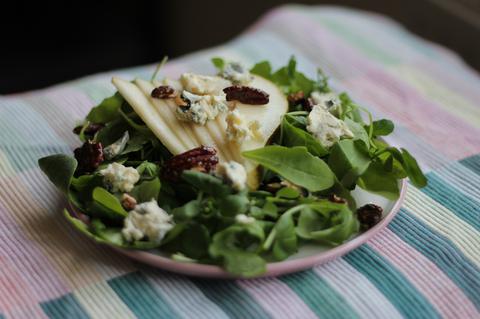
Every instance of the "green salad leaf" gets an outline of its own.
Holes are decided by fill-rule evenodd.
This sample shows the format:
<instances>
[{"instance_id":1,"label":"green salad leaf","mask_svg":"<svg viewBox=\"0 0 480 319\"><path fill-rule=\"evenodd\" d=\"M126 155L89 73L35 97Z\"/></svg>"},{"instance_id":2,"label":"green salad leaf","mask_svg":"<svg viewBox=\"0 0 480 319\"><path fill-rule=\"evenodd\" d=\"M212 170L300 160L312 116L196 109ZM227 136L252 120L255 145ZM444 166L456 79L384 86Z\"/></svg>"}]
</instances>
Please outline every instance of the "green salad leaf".
<instances>
[{"instance_id":1,"label":"green salad leaf","mask_svg":"<svg viewBox=\"0 0 480 319\"><path fill-rule=\"evenodd\" d=\"M113 96L106 98L98 105L91 110L87 116L87 120L94 123L106 123L116 119L119 115L118 111L119 111L121 107L124 102L124 98L117 91Z\"/></svg>"},{"instance_id":2,"label":"green salad leaf","mask_svg":"<svg viewBox=\"0 0 480 319\"><path fill-rule=\"evenodd\" d=\"M262 246L265 236L263 229L259 224L255 223L248 225L241 225L235 224L215 234L209 248L210 255L214 258L220 259L225 269L233 274L239 275L245 277L252 277L264 273L266 268L266 262L258 253Z\"/></svg>"},{"instance_id":3,"label":"green salad leaf","mask_svg":"<svg viewBox=\"0 0 480 319\"><path fill-rule=\"evenodd\" d=\"M129 215L122 206L118 198L105 189L101 187L97 187L93 190L92 197L93 201L91 204L92 206L91 211L94 212L97 217L103 217L114 220L122 220Z\"/></svg>"},{"instance_id":4,"label":"green salad leaf","mask_svg":"<svg viewBox=\"0 0 480 319\"><path fill-rule=\"evenodd\" d=\"M77 161L73 158L63 154L58 154L45 157L38 160L38 163L41 169L47 176L53 184L65 194L68 194L71 182L77 167Z\"/></svg>"},{"instance_id":5,"label":"green salad leaf","mask_svg":"<svg viewBox=\"0 0 480 319\"><path fill-rule=\"evenodd\" d=\"M312 155L321 157L328 154L328 150L323 147L321 143L308 132L303 129L296 127L291 123L295 121L295 119L287 114L284 118L281 125L282 144L289 147L300 146L305 146Z\"/></svg>"},{"instance_id":6,"label":"green salad leaf","mask_svg":"<svg viewBox=\"0 0 480 319\"><path fill-rule=\"evenodd\" d=\"M243 156L254 161L284 177L286 179L297 185L304 187L311 191L319 191L330 188L334 183L335 177L328 165L322 160L310 154L306 147L293 147L289 148L282 146L273 145L250 151L242 152Z\"/></svg>"},{"instance_id":7,"label":"green salad leaf","mask_svg":"<svg viewBox=\"0 0 480 319\"><path fill-rule=\"evenodd\" d=\"M153 199L157 200L160 192L161 186L160 178L156 177L153 179L144 181L134 187L130 193L139 203L147 202Z\"/></svg>"}]
</instances>

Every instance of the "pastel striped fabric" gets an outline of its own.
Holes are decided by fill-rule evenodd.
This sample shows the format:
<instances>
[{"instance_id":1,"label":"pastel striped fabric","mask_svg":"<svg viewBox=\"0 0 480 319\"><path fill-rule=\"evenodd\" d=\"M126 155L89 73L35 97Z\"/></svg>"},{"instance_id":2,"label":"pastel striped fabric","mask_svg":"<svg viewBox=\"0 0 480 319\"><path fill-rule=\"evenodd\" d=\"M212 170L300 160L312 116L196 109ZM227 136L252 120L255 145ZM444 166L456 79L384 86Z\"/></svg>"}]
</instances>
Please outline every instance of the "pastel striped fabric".
<instances>
[{"instance_id":1,"label":"pastel striped fabric","mask_svg":"<svg viewBox=\"0 0 480 319\"><path fill-rule=\"evenodd\" d=\"M356 101L368 107L376 117L391 118L397 123L395 133L387 142L410 149L427 173L430 185L422 190L410 185L402 210L390 225L371 241L341 258L307 271L281 277L253 280L220 281L191 278L168 273L133 262L105 247L96 245L76 233L61 216L64 199L41 173L36 163L38 158L53 153L68 153L80 144L71 132L75 122L82 119L91 107L113 92L109 79L113 74L127 78L151 76L154 66L115 71L92 76L39 91L0 97L0 318L325 318L480 318L480 76L448 50L418 38L382 16L332 7L287 6L273 10L239 37L224 45L176 59L165 68L164 74L177 77L182 71L214 72L209 60L214 55L243 61L248 64L267 59L277 66L283 65L293 53L301 69L313 76L317 65L330 74L335 89L348 91Z\"/></svg>"}]
</instances>

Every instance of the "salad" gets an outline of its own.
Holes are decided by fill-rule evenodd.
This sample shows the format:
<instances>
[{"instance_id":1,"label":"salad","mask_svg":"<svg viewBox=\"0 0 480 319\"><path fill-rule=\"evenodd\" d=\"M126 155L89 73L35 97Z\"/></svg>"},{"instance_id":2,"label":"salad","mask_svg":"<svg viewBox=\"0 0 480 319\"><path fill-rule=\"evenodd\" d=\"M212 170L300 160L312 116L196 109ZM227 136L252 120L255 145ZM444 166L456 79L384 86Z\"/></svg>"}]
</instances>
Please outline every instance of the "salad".
<instances>
[{"instance_id":1,"label":"salad","mask_svg":"<svg viewBox=\"0 0 480 319\"><path fill-rule=\"evenodd\" d=\"M74 156L59 154L39 159L39 166L52 182L64 193L74 211L73 215L65 209L64 215L73 226L98 242L129 249L158 249L176 261L218 265L234 275L249 277L265 273L267 262L284 260L297 251L302 243L309 242L333 246L341 244L360 232L368 230L382 219L382 208L373 203L358 208L350 192L357 187L393 200L399 197L399 180L408 177L413 185L423 188L427 181L416 161L408 151L389 146L381 138L393 132L394 124L388 119L373 120L368 111L351 100L347 94L334 92L329 86L327 78L319 68L316 79L312 79L296 69L296 59L292 57L286 66L273 70L269 62L263 61L249 69L239 63L217 58L211 59L218 72L214 75L184 73L177 79L156 80L164 59L150 80L136 79L130 82L116 77L111 80L118 91L91 109L85 120L72 130L83 144L74 151Z\"/></svg>"}]
</instances>

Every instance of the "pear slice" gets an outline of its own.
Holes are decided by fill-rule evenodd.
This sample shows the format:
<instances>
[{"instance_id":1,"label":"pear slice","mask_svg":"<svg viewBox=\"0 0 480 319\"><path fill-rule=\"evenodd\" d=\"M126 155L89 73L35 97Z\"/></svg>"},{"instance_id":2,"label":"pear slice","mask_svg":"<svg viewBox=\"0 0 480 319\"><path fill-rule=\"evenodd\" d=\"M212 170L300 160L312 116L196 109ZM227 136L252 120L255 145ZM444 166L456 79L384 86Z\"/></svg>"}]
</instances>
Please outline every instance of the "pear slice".
<instances>
[{"instance_id":1,"label":"pear slice","mask_svg":"<svg viewBox=\"0 0 480 319\"><path fill-rule=\"evenodd\" d=\"M239 112L244 117L247 122L256 121L260 123L260 131L262 138L245 140L239 147L238 153L249 150L260 148L265 146L270 138L281 123L283 115L288 111L288 101L282 91L272 82L260 76L254 76L254 80L247 85L251 87L263 90L269 94L269 103L265 105L250 105L236 102L236 108ZM259 182L258 165L255 163L243 158L243 164L247 171L247 183L250 189L257 189Z\"/></svg>"},{"instance_id":2,"label":"pear slice","mask_svg":"<svg viewBox=\"0 0 480 319\"><path fill-rule=\"evenodd\" d=\"M247 173L247 183L250 189L257 189L259 182L258 165L242 157L241 152L263 147L280 124L283 116L288 110L288 102L281 90L273 83L259 76L254 76L253 80L247 85L263 90L269 94L269 103L265 105L251 105L235 102L236 108L247 122L258 121L260 126L261 139L249 139L240 144L234 141L228 141L226 134L225 114L220 114L214 121L208 121L205 126L178 120L175 116L176 104L170 100L163 100L151 98L150 94L154 87L150 82L137 79L133 83L117 78L113 78L112 82L121 94L152 131L172 154L176 155L198 146L203 145L216 147L220 161L236 161L241 163L245 166Z\"/></svg>"}]
</instances>

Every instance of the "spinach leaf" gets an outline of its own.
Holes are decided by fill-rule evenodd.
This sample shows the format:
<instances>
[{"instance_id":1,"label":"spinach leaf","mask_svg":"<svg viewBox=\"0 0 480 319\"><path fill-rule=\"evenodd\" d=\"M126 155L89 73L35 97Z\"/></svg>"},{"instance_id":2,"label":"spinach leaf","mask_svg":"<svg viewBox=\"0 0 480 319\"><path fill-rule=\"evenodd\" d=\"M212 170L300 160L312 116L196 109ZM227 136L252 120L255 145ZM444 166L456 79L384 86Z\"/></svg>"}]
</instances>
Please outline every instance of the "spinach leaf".
<instances>
[{"instance_id":1,"label":"spinach leaf","mask_svg":"<svg viewBox=\"0 0 480 319\"><path fill-rule=\"evenodd\" d=\"M358 177L364 173L370 162L370 158L365 148L359 143L363 143L360 141L356 141L348 139L344 139L336 143L331 149L331 153L328 160L329 166L336 175L341 184L350 189L354 187Z\"/></svg>"},{"instance_id":2,"label":"spinach leaf","mask_svg":"<svg viewBox=\"0 0 480 319\"><path fill-rule=\"evenodd\" d=\"M156 164L151 162L145 161L138 165L136 169L140 176L144 179L151 179L159 176L159 171L160 173L159 166Z\"/></svg>"},{"instance_id":3,"label":"spinach leaf","mask_svg":"<svg viewBox=\"0 0 480 319\"><path fill-rule=\"evenodd\" d=\"M243 152L242 155L247 158L252 160L277 173L293 183L303 187L311 191L319 191L330 188L334 184L335 176L325 162L319 158L311 155L305 147L294 147L290 148L274 145L250 151Z\"/></svg>"},{"instance_id":4,"label":"spinach leaf","mask_svg":"<svg viewBox=\"0 0 480 319\"><path fill-rule=\"evenodd\" d=\"M137 201L139 203L147 202L153 199L157 200L161 188L161 184L158 177L151 180L144 181L134 187L130 193Z\"/></svg>"},{"instance_id":5,"label":"spinach leaf","mask_svg":"<svg viewBox=\"0 0 480 319\"><path fill-rule=\"evenodd\" d=\"M269 235L264 246L267 250L270 245L269 243L273 241L272 255L275 260L279 261L283 260L287 258L291 255L297 252L298 248L298 241L297 236L295 230L295 225L293 219L293 213L296 212L291 210L286 212L279 218L270 234Z\"/></svg>"},{"instance_id":6,"label":"spinach leaf","mask_svg":"<svg viewBox=\"0 0 480 319\"><path fill-rule=\"evenodd\" d=\"M234 224L215 234L209 247L210 256L215 259L219 259L222 263L224 268L233 274L245 277L252 277L264 273L266 269L266 263L264 259L258 255L265 237L263 229L258 223L243 225Z\"/></svg>"},{"instance_id":7,"label":"spinach leaf","mask_svg":"<svg viewBox=\"0 0 480 319\"><path fill-rule=\"evenodd\" d=\"M95 234L110 244L121 247L124 246L124 239L121 233L121 228L106 227L104 223L98 218L94 218L91 222L91 226Z\"/></svg>"},{"instance_id":8,"label":"spinach leaf","mask_svg":"<svg viewBox=\"0 0 480 319\"><path fill-rule=\"evenodd\" d=\"M300 197L300 191L294 188L290 187L284 187L277 191L276 196L277 197L289 199L295 199L299 197Z\"/></svg>"},{"instance_id":9,"label":"spinach leaf","mask_svg":"<svg viewBox=\"0 0 480 319\"><path fill-rule=\"evenodd\" d=\"M76 229L85 235L98 242L103 243L107 243L105 240L97 236L90 231L88 225L87 225L82 221L78 219L73 217L67 209L64 209L63 213L68 222Z\"/></svg>"},{"instance_id":10,"label":"spinach leaf","mask_svg":"<svg viewBox=\"0 0 480 319\"><path fill-rule=\"evenodd\" d=\"M224 184L222 180L214 176L204 173L193 170L189 170L182 173L182 179L199 190L207 194L217 197L222 197L227 195L231 193L232 189L228 185Z\"/></svg>"},{"instance_id":11,"label":"spinach leaf","mask_svg":"<svg viewBox=\"0 0 480 319\"><path fill-rule=\"evenodd\" d=\"M272 202L267 200L263 205L261 208L256 206L251 206L250 209L250 215L258 220L261 220L267 218L265 217L269 217L273 219L277 219L278 217L278 207Z\"/></svg>"},{"instance_id":12,"label":"spinach leaf","mask_svg":"<svg viewBox=\"0 0 480 319\"><path fill-rule=\"evenodd\" d=\"M106 123L116 119L119 115L118 111L124 102L124 98L117 91L113 96L106 98L98 105L91 110L87 116L87 120L94 123Z\"/></svg>"},{"instance_id":13,"label":"spinach leaf","mask_svg":"<svg viewBox=\"0 0 480 319\"><path fill-rule=\"evenodd\" d=\"M368 149L370 146L370 139L368 134L364 127L360 124L348 118L347 117L344 121L354 136L354 140L360 140L364 142Z\"/></svg>"},{"instance_id":14,"label":"spinach leaf","mask_svg":"<svg viewBox=\"0 0 480 319\"><path fill-rule=\"evenodd\" d=\"M380 119L382 120L373 121L372 126L373 124L373 135L376 136L384 136L388 135L392 133L394 129L394 125L392 121L385 119Z\"/></svg>"},{"instance_id":15,"label":"spinach leaf","mask_svg":"<svg viewBox=\"0 0 480 319\"><path fill-rule=\"evenodd\" d=\"M163 249L177 253L179 252L186 256L190 258L196 259L200 259L208 256L208 250L210 242L210 235L208 230L203 224L190 222L192 223L186 223L183 229L174 239L169 241L163 245Z\"/></svg>"},{"instance_id":16,"label":"spinach leaf","mask_svg":"<svg viewBox=\"0 0 480 319\"><path fill-rule=\"evenodd\" d=\"M408 175L409 178L413 185L419 188L425 187L427 184L427 179L421 170L417 162L413 156L405 149L401 148L403 160L403 166Z\"/></svg>"},{"instance_id":17,"label":"spinach leaf","mask_svg":"<svg viewBox=\"0 0 480 319\"><path fill-rule=\"evenodd\" d=\"M267 61L263 61L254 65L254 67L249 71L253 74L255 74L265 78L271 80L272 76L272 69L270 63Z\"/></svg>"},{"instance_id":18,"label":"spinach leaf","mask_svg":"<svg viewBox=\"0 0 480 319\"><path fill-rule=\"evenodd\" d=\"M327 200L322 200L317 202L310 204L301 210L296 231L299 237L304 239L317 241L337 245L342 243L351 237L354 233L358 232L358 222L353 212L344 204L333 203Z\"/></svg>"},{"instance_id":19,"label":"spinach leaf","mask_svg":"<svg viewBox=\"0 0 480 319\"><path fill-rule=\"evenodd\" d=\"M358 186L370 192L378 194L387 198L391 200L396 200L399 196L399 191L398 182L394 174L391 172L386 171L384 167L380 161L374 161L370 163L368 168L362 175L358 180Z\"/></svg>"},{"instance_id":20,"label":"spinach leaf","mask_svg":"<svg viewBox=\"0 0 480 319\"><path fill-rule=\"evenodd\" d=\"M113 143L121 137L124 133L129 128L127 123L121 118L116 119L107 123L105 127L98 131L95 137L95 140L102 143L105 146L109 145Z\"/></svg>"},{"instance_id":21,"label":"spinach leaf","mask_svg":"<svg viewBox=\"0 0 480 319\"><path fill-rule=\"evenodd\" d=\"M105 189L101 187L97 187L93 190L92 197L93 201L90 208L91 214L100 218L107 218L113 220L117 220L121 221L129 214L125 211L120 202L114 195L110 193Z\"/></svg>"},{"instance_id":22,"label":"spinach leaf","mask_svg":"<svg viewBox=\"0 0 480 319\"><path fill-rule=\"evenodd\" d=\"M238 194L231 194L217 199L217 204L221 215L228 217L233 217L238 214L243 214L248 210L249 206L249 200L245 193L240 193Z\"/></svg>"},{"instance_id":23,"label":"spinach leaf","mask_svg":"<svg viewBox=\"0 0 480 319\"><path fill-rule=\"evenodd\" d=\"M293 55L289 61L287 66L281 68L272 74L272 80L277 86L281 87L285 94L295 93L301 91L307 96L309 96L313 89L315 84L315 82L306 77L303 73L296 71L296 61Z\"/></svg>"},{"instance_id":24,"label":"spinach leaf","mask_svg":"<svg viewBox=\"0 0 480 319\"><path fill-rule=\"evenodd\" d=\"M282 140L283 138L282 145L291 147L296 146L305 146L312 155L320 157L324 156L328 154L328 150L321 145L316 138L306 131L291 124L296 119L286 114L282 121L281 128Z\"/></svg>"},{"instance_id":25,"label":"spinach leaf","mask_svg":"<svg viewBox=\"0 0 480 319\"><path fill-rule=\"evenodd\" d=\"M211 60L213 64L218 70L218 71L222 71L224 69L225 63L225 62L222 58L218 57L215 57L211 59Z\"/></svg>"},{"instance_id":26,"label":"spinach leaf","mask_svg":"<svg viewBox=\"0 0 480 319\"><path fill-rule=\"evenodd\" d=\"M52 183L60 190L66 195L68 195L71 182L75 171L77 166L77 161L73 158L63 154L58 154L45 157L38 160L38 163L41 169L47 176Z\"/></svg>"},{"instance_id":27,"label":"spinach leaf","mask_svg":"<svg viewBox=\"0 0 480 319\"><path fill-rule=\"evenodd\" d=\"M174 220L177 222L181 222L188 221L193 219L197 216L199 215L201 208L201 201L197 200L192 200L184 205L173 209L172 212L173 217L174 215Z\"/></svg>"}]
</instances>

